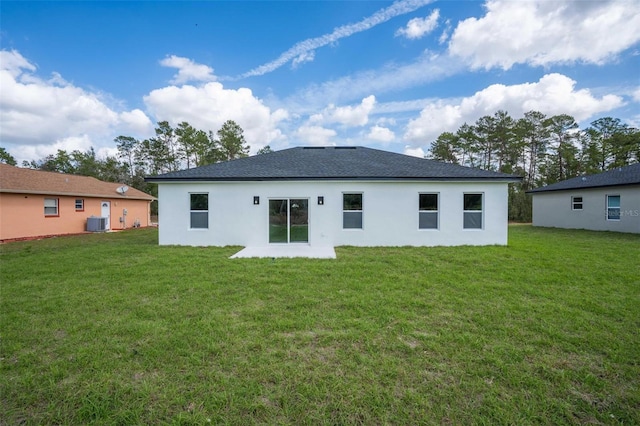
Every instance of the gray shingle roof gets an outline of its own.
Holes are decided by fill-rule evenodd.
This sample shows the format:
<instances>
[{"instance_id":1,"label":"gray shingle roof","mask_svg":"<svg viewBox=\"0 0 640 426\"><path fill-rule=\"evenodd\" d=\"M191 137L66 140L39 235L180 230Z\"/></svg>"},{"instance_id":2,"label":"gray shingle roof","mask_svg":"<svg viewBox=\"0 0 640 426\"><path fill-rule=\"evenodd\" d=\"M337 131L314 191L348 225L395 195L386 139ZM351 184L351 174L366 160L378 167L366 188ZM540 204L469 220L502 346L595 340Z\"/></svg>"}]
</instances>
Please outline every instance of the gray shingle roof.
<instances>
[{"instance_id":1,"label":"gray shingle roof","mask_svg":"<svg viewBox=\"0 0 640 426\"><path fill-rule=\"evenodd\" d=\"M145 179L151 182L176 181L253 181L276 180L491 180L518 181L519 177L501 173L472 168L363 147L297 147L278 151L164 174L157 176L150 176Z\"/></svg>"},{"instance_id":2,"label":"gray shingle roof","mask_svg":"<svg viewBox=\"0 0 640 426\"><path fill-rule=\"evenodd\" d=\"M640 163L614 169L598 174L578 177L559 182L546 186L534 189L527 192L534 193L552 191L573 190L577 189L614 186L640 184Z\"/></svg>"}]
</instances>

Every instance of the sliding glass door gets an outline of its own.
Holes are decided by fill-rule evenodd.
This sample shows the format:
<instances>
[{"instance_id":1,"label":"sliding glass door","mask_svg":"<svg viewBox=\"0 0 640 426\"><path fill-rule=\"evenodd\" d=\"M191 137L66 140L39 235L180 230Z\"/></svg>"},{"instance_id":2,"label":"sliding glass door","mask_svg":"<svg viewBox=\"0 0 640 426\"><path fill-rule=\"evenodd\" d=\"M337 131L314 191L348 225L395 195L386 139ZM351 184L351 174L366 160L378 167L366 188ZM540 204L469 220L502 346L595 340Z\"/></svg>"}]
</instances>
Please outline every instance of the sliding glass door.
<instances>
[{"instance_id":1,"label":"sliding glass door","mask_svg":"<svg viewBox=\"0 0 640 426\"><path fill-rule=\"evenodd\" d=\"M269 202L269 243L304 243L308 242L308 199L271 199Z\"/></svg>"}]
</instances>

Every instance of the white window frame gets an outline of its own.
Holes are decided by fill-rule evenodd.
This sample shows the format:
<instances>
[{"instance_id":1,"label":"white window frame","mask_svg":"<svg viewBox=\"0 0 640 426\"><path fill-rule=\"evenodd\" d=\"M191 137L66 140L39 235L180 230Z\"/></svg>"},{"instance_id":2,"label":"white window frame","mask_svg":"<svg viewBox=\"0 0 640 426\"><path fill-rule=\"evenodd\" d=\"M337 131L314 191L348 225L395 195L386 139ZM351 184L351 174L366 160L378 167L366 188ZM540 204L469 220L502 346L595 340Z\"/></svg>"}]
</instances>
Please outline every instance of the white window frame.
<instances>
[{"instance_id":1,"label":"white window frame","mask_svg":"<svg viewBox=\"0 0 640 426\"><path fill-rule=\"evenodd\" d=\"M364 229L364 213L363 215L364 207L364 196L363 192L350 191L342 192L342 230L356 231ZM344 205L344 199L345 195L360 195L361 199L361 210L345 210ZM360 228L349 227L345 227L345 220L344 222L345 213L360 213Z\"/></svg>"},{"instance_id":2,"label":"white window frame","mask_svg":"<svg viewBox=\"0 0 640 426\"><path fill-rule=\"evenodd\" d=\"M44 213L45 217L59 217L59 199L57 198L44 198ZM55 209L55 213L47 213L47 209L53 209L51 208Z\"/></svg>"},{"instance_id":3,"label":"white window frame","mask_svg":"<svg viewBox=\"0 0 640 426\"><path fill-rule=\"evenodd\" d=\"M84 211L84 199L75 199L75 211L80 212Z\"/></svg>"},{"instance_id":4,"label":"white window frame","mask_svg":"<svg viewBox=\"0 0 640 426\"><path fill-rule=\"evenodd\" d=\"M435 231L439 230L439 220L440 216L439 212L440 198L440 192L420 192L418 202L418 229L422 231ZM436 195L436 210L421 210L420 205L420 199L422 195ZM420 218L423 214L432 215L436 215L436 226L433 228L424 228L420 226Z\"/></svg>"},{"instance_id":5,"label":"white window frame","mask_svg":"<svg viewBox=\"0 0 640 426\"><path fill-rule=\"evenodd\" d=\"M618 194L613 194L609 195L610 194L606 195L606 213L607 221L614 221L616 222L620 221L621 217L621 196ZM611 197L617 197L619 202L617 207L610 207L609 203ZM617 218L611 218L610 215L610 211L613 210L617 210L618 212Z\"/></svg>"},{"instance_id":6,"label":"white window frame","mask_svg":"<svg viewBox=\"0 0 640 426\"><path fill-rule=\"evenodd\" d=\"M484 218L484 214L485 196L484 192L464 192L463 195L463 230L477 231L485 229L484 228L485 223ZM481 195L481 210L465 210L465 195ZM471 228L465 226L465 218L466 214L479 214L481 222L480 227L475 227Z\"/></svg>"},{"instance_id":7,"label":"white window frame","mask_svg":"<svg viewBox=\"0 0 640 426\"><path fill-rule=\"evenodd\" d=\"M572 196L571 199L571 206L573 211L581 211L583 210L584 200L583 196ZM580 200L578 202L577 198L578 199ZM577 207L579 204L579 208Z\"/></svg>"},{"instance_id":8,"label":"white window frame","mask_svg":"<svg viewBox=\"0 0 640 426\"><path fill-rule=\"evenodd\" d=\"M189 230L209 230L209 221L210 201L208 192L189 192ZM192 195L207 195L207 210L197 209L192 209ZM206 226L202 227L193 227L193 213L205 213L207 218Z\"/></svg>"}]
</instances>

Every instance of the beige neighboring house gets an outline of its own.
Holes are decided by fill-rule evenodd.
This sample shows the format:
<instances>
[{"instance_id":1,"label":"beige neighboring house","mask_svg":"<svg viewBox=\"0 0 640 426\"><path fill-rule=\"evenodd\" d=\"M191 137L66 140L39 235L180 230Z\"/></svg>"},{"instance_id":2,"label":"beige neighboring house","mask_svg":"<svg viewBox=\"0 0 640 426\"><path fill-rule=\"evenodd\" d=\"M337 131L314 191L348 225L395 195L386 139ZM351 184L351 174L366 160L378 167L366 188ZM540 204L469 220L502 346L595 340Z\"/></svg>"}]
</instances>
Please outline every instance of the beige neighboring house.
<instances>
[{"instance_id":1,"label":"beige neighboring house","mask_svg":"<svg viewBox=\"0 0 640 426\"><path fill-rule=\"evenodd\" d=\"M20 168L0 163L0 241L27 239L58 235L83 233L88 230L97 231L120 230L135 227L150 227L150 204L155 198L139 190L117 183L106 182L90 177Z\"/></svg>"}]
</instances>

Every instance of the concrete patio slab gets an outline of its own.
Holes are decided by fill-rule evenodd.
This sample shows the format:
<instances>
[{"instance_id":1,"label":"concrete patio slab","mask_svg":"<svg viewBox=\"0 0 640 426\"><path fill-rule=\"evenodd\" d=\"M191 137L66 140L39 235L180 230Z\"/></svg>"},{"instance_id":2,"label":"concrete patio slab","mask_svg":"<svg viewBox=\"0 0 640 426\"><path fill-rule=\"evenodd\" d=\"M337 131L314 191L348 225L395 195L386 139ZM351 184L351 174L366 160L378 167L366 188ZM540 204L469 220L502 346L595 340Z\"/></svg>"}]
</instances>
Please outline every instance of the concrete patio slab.
<instances>
[{"instance_id":1,"label":"concrete patio slab","mask_svg":"<svg viewBox=\"0 0 640 426\"><path fill-rule=\"evenodd\" d=\"M333 247L313 247L303 244L285 244L281 245L275 245L256 247L246 247L229 258L294 258L298 257L307 258L335 259L336 255Z\"/></svg>"}]
</instances>

